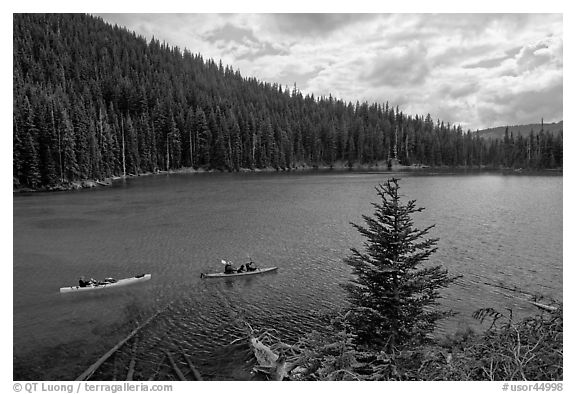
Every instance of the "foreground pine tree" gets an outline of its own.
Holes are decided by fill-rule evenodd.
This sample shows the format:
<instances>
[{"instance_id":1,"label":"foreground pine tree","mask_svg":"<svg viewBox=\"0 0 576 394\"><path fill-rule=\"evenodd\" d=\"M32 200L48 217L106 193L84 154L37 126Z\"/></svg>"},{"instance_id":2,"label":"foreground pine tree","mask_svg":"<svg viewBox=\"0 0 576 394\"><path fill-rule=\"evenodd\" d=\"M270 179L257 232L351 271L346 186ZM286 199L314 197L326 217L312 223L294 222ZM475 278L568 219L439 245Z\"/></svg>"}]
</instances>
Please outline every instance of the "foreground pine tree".
<instances>
[{"instance_id":1,"label":"foreground pine tree","mask_svg":"<svg viewBox=\"0 0 576 394\"><path fill-rule=\"evenodd\" d=\"M349 321L354 331L357 344L371 348L377 348L387 352L402 348L405 344L423 342L434 329L438 320L450 316L451 312L438 310L434 308L438 303L439 290L449 285L455 278L448 275L446 270L428 263L429 258L436 250L437 239L425 239L432 225L422 230L415 228L411 215L425 209L415 207L415 200L408 201L405 205L400 201L398 179L392 178L383 185L379 185L376 189L382 201L373 205L376 209L373 217L362 215L367 227L352 224L366 239L364 245L366 250L351 249L352 253L344 262L353 267L353 273L357 278L344 285L352 305L352 313Z\"/></svg>"}]
</instances>

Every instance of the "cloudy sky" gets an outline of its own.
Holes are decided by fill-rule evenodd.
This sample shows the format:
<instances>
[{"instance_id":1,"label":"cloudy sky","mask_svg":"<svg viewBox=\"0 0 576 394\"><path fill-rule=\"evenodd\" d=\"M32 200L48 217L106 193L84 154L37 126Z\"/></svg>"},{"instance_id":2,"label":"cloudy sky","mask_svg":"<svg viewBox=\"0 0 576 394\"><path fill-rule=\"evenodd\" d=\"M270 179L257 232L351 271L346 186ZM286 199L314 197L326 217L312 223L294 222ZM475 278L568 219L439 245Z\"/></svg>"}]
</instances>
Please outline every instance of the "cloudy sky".
<instances>
[{"instance_id":1,"label":"cloudy sky","mask_svg":"<svg viewBox=\"0 0 576 394\"><path fill-rule=\"evenodd\" d=\"M563 23L561 14L265 14L99 14L105 21L123 26L149 39L153 36L160 40L230 65L244 75L292 87L295 83L302 92L333 96L348 101L388 102L409 114L426 114L471 129L539 122L542 116L547 123L563 120Z\"/></svg>"}]
</instances>

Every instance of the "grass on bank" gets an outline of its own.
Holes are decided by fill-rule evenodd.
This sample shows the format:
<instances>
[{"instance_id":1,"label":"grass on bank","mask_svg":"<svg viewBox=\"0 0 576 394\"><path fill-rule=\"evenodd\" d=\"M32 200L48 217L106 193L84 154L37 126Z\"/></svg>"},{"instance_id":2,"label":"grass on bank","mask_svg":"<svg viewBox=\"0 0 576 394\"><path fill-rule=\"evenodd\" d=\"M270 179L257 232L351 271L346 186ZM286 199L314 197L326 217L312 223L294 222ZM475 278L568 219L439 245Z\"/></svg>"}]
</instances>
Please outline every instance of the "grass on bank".
<instances>
[{"instance_id":1,"label":"grass on bank","mask_svg":"<svg viewBox=\"0 0 576 394\"><path fill-rule=\"evenodd\" d=\"M363 349L354 345L354 337L342 314L330 320L327 332L313 332L305 336L297 345L301 352L296 367L290 376L291 380L346 380L445 381L563 381L563 310L561 306L557 311L540 313L517 322L501 315L484 333L476 333L471 330L464 331L437 341L431 340L427 343L415 343L391 352Z\"/></svg>"}]
</instances>

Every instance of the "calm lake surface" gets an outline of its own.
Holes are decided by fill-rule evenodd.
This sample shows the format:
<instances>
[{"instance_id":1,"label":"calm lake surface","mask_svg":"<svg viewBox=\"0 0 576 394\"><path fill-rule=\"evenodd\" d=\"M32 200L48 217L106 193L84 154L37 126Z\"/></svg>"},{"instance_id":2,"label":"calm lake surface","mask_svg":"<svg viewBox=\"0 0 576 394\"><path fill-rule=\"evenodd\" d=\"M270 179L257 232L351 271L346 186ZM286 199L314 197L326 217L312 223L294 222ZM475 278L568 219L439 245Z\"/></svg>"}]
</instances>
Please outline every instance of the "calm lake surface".
<instances>
[{"instance_id":1,"label":"calm lake surface","mask_svg":"<svg viewBox=\"0 0 576 394\"><path fill-rule=\"evenodd\" d=\"M493 307L503 312L510 307L516 316L536 312L535 308L522 300L501 294L505 291L492 285L500 284L562 300L562 176L532 175L504 175L497 173L298 172L292 173L204 174L157 175L127 180L105 189L13 196L14 241L13 282L14 378L73 379L133 328L126 325L168 307L145 332L146 360L162 355L163 346L181 346L195 359L203 373L215 379L242 379L250 377L240 361L246 358L246 349L230 347L229 343L239 335L238 315L258 329L274 328L287 343L319 326L318 316L345 304L344 292L339 285L351 278L350 268L342 262L351 247L361 247L363 240L349 222L362 223L361 214L372 214L377 196L373 187L392 176L401 177L401 193L427 209L413 217L418 227L436 224L430 236L440 238L438 251L432 259L464 277L444 292L443 305L460 313L442 324L439 331L446 334L469 326L481 328L470 316L479 307ZM142 284L87 293L59 294L59 288L76 284L79 276L122 278L150 272L153 279ZM279 266L278 272L246 278L202 281L200 273L222 271L221 258L242 264L250 257L260 266Z\"/></svg>"}]
</instances>

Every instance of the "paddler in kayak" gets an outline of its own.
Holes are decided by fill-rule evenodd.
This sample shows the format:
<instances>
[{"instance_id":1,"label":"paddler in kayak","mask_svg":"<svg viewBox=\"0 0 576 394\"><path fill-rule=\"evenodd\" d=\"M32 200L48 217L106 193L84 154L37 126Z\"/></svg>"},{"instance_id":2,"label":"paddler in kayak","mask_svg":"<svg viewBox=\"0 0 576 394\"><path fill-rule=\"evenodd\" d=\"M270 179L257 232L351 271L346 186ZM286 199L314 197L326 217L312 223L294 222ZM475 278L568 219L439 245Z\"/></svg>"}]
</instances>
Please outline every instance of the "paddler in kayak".
<instances>
[{"instance_id":1,"label":"paddler in kayak","mask_svg":"<svg viewBox=\"0 0 576 394\"><path fill-rule=\"evenodd\" d=\"M234 269L233 264L232 262L227 262L223 260L222 259L222 263L225 264L224 271L225 274L229 274L247 272L256 271L257 269L253 261L251 261L245 265L241 265L239 269Z\"/></svg>"},{"instance_id":2,"label":"paddler in kayak","mask_svg":"<svg viewBox=\"0 0 576 394\"><path fill-rule=\"evenodd\" d=\"M222 263L225 264L224 271L225 274L231 274L236 273L236 269L234 269L232 265L233 263L222 260Z\"/></svg>"},{"instance_id":3,"label":"paddler in kayak","mask_svg":"<svg viewBox=\"0 0 576 394\"><path fill-rule=\"evenodd\" d=\"M250 262L246 264L246 270L249 272L257 270L257 267L256 267L254 262L250 260Z\"/></svg>"},{"instance_id":4,"label":"paddler in kayak","mask_svg":"<svg viewBox=\"0 0 576 394\"><path fill-rule=\"evenodd\" d=\"M81 276L79 279L79 287L87 287L95 285L97 282L92 278L91 278L88 280L86 280L84 276Z\"/></svg>"}]
</instances>

